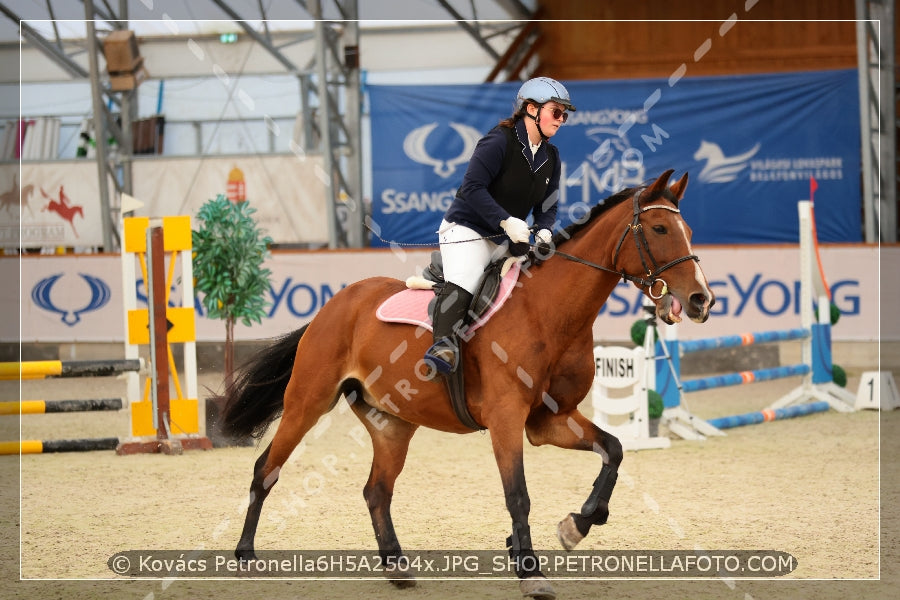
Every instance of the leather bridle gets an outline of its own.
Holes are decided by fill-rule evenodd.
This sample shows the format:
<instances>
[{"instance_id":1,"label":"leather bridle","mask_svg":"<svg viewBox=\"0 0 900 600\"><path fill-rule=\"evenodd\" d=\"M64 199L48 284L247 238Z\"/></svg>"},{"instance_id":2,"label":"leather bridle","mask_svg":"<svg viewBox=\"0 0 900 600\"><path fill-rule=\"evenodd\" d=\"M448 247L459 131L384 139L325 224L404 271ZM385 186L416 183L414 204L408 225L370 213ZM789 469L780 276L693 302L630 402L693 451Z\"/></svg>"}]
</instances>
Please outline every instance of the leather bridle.
<instances>
[{"instance_id":1,"label":"leather bridle","mask_svg":"<svg viewBox=\"0 0 900 600\"><path fill-rule=\"evenodd\" d=\"M692 254L680 257L660 266L653 255L645 235L640 220L640 214L655 209L662 209L677 213L681 213L677 207L660 204L653 204L643 207L639 205L642 189L636 192L633 197L633 217L631 223L627 224L617 244L613 260L613 268L609 268L557 250L552 253L572 261L604 271L617 274L623 279L648 288L648 292L652 298L658 299L668 293L667 283L659 276L665 271L685 261L692 260L699 262L699 257ZM632 275L615 268L620 252L629 232L632 234L645 274L641 276ZM653 288L657 282L662 282L662 287L658 295L654 295Z\"/></svg>"}]
</instances>

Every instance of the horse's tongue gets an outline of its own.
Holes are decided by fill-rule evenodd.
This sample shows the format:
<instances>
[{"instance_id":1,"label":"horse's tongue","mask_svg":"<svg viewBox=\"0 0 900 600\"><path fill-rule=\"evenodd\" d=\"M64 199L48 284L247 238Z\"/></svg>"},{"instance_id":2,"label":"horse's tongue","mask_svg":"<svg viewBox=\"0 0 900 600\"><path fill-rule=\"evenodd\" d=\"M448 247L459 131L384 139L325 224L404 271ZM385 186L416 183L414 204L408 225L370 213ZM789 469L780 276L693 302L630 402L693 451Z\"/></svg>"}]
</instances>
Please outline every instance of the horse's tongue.
<instances>
[{"instance_id":1,"label":"horse's tongue","mask_svg":"<svg viewBox=\"0 0 900 600\"><path fill-rule=\"evenodd\" d=\"M682 313L682 306L677 298L673 295L672 299L671 314L678 316Z\"/></svg>"}]
</instances>

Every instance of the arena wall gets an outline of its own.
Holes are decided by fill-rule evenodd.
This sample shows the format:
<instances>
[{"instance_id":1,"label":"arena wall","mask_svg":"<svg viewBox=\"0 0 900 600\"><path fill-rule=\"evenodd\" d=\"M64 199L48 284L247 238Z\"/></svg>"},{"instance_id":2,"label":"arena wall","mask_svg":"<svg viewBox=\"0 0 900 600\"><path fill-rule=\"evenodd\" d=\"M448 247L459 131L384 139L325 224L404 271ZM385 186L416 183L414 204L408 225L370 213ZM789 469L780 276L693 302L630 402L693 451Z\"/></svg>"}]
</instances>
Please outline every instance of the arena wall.
<instances>
[{"instance_id":1,"label":"arena wall","mask_svg":"<svg viewBox=\"0 0 900 600\"><path fill-rule=\"evenodd\" d=\"M18 319L5 319L0 327L0 342L48 343L124 342L121 256L93 255L0 257L0 277L21 281L21 288L10 286L0 289L0 305L7 315L19 315ZM695 248L717 299L710 321L702 325L684 323L682 338L734 335L749 330L769 330L793 327L799 314L799 280L796 245L772 246L712 246ZM276 251L266 265L273 272L268 296L269 312L260 325L236 328L236 339L244 341L274 337L308 322L329 298L352 282L380 274L401 279L420 272L429 262L430 249L411 251L372 250L364 251ZM897 280L879 277L879 265L896 264L900 257L900 246L830 245L822 247L822 258L834 302L843 315L833 331L834 341L900 341L900 322L880 318L880 298L898 297ZM599 315L593 331L597 340L629 340L631 325L642 316L640 292L630 284L620 283ZM206 317L201 306L197 307L197 341L212 342L224 340L224 323ZM136 295L139 307L146 304L146 293L139 275ZM103 301L94 298L102 290Z\"/></svg>"},{"instance_id":2,"label":"arena wall","mask_svg":"<svg viewBox=\"0 0 900 600\"><path fill-rule=\"evenodd\" d=\"M742 0L715 0L690 4L653 0L642 1L612 0L608 2L541 2L541 16L548 20L540 24L542 40L538 53L541 61L540 71L561 79L603 79L665 77L683 62L690 76L849 68L857 67L854 3L841 0L786 2L746 2Z\"/></svg>"}]
</instances>

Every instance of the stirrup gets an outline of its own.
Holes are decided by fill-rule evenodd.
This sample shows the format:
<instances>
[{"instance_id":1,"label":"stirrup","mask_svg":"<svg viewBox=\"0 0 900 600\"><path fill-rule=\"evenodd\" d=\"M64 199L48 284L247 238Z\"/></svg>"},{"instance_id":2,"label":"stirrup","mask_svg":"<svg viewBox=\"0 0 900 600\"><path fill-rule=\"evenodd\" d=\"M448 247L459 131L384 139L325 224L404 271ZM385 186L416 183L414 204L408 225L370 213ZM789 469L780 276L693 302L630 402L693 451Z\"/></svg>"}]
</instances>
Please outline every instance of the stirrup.
<instances>
[{"instance_id":1,"label":"stirrup","mask_svg":"<svg viewBox=\"0 0 900 600\"><path fill-rule=\"evenodd\" d=\"M454 372L458 366L459 354L453 342L446 337L435 342L426 352L423 359L432 367L440 373L447 374Z\"/></svg>"}]
</instances>

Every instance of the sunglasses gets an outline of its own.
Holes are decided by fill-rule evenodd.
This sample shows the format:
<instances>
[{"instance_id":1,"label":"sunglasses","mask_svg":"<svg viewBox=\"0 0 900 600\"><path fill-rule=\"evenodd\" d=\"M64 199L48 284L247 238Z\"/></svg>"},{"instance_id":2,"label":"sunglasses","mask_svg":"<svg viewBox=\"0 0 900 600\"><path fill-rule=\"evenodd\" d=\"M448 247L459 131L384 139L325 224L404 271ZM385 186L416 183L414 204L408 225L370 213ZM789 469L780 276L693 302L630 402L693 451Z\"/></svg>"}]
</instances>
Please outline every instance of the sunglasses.
<instances>
[{"instance_id":1,"label":"sunglasses","mask_svg":"<svg viewBox=\"0 0 900 600\"><path fill-rule=\"evenodd\" d=\"M565 123L569 115L567 112L558 108L554 108L544 107L551 111L552 116L554 120L558 120L562 119L562 122Z\"/></svg>"}]
</instances>

